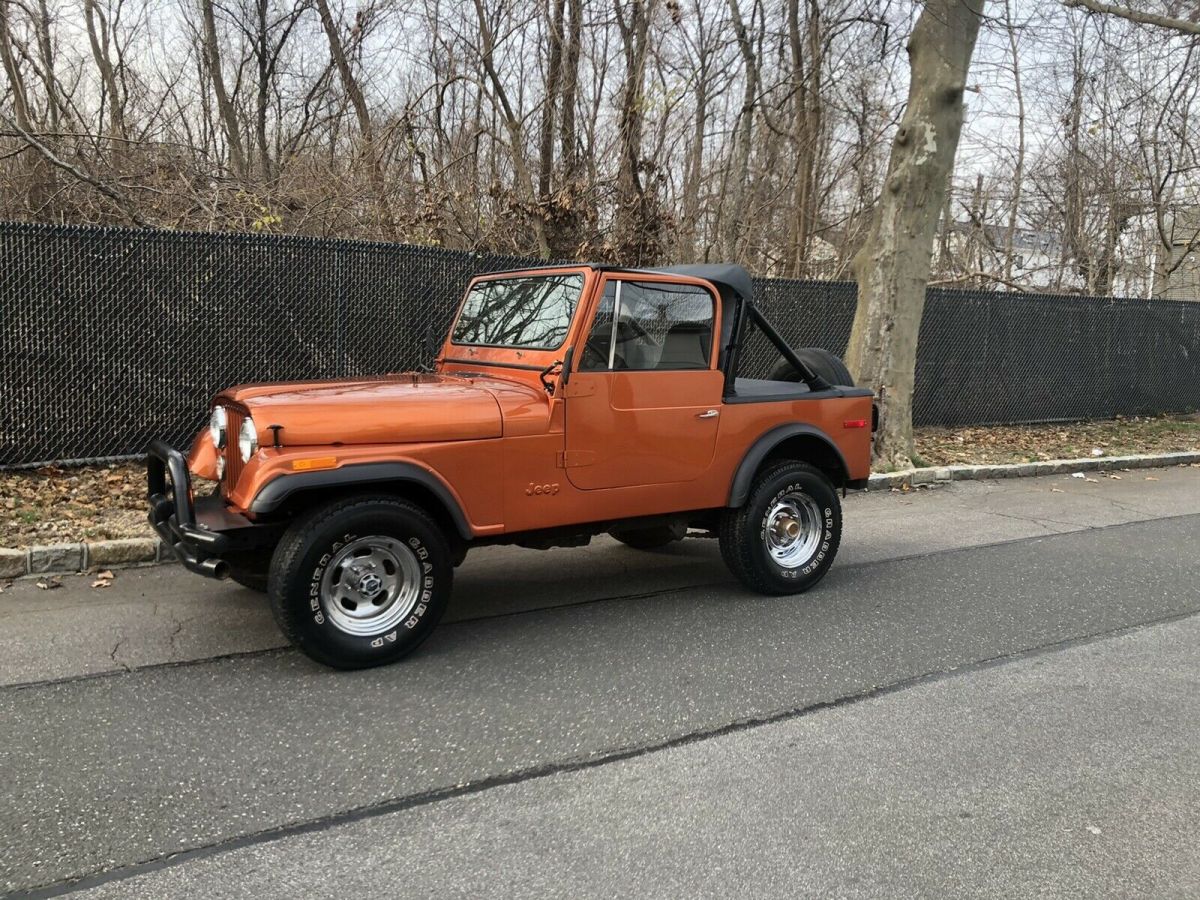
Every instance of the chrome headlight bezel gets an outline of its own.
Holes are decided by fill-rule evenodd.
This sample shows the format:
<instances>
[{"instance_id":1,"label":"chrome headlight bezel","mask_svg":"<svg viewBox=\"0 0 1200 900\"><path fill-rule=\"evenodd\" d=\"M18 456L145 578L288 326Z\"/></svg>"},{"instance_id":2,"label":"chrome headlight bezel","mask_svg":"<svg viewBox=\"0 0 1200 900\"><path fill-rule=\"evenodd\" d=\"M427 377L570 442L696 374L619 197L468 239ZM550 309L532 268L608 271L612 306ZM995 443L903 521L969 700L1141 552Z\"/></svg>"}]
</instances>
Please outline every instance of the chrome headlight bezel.
<instances>
[{"instance_id":1,"label":"chrome headlight bezel","mask_svg":"<svg viewBox=\"0 0 1200 900\"><path fill-rule=\"evenodd\" d=\"M242 462L247 464L258 449L258 439L257 430L252 418L246 416L240 427L238 437L238 447Z\"/></svg>"},{"instance_id":2,"label":"chrome headlight bezel","mask_svg":"<svg viewBox=\"0 0 1200 900\"><path fill-rule=\"evenodd\" d=\"M224 406L215 406L211 413L208 427L210 438L216 449L224 450L228 442L228 414Z\"/></svg>"}]
</instances>

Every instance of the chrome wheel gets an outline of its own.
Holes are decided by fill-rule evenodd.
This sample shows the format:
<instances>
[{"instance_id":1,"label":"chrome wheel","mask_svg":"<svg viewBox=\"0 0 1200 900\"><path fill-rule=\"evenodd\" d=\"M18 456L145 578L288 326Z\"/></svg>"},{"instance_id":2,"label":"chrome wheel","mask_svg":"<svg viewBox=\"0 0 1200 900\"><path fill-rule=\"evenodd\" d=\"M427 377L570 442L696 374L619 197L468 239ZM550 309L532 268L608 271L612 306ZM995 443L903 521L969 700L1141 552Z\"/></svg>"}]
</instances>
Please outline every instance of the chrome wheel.
<instances>
[{"instance_id":1,"label":"chrome wheel","mask_svg":"<svg viewBox=\"0 0 1200 900\"><path fill-rule=\"evenodd\" d=\"M324 613L331 623L348 634L359 636L374 636L387 632L407 617L417 604L421 591L421 567L414 552L400 541L386 536L368 536L356 540L339 550L326 568L321 583L320 601Z\"/></svg>"},{"instance_id":2,"label":"chrome wheel","mask_svg":"<svg viewBox=\"0 0 1200 900\"><path fill-rule=\"evenodd\" d=\"M778 499L766 514L764 538L769 554L778 565L787 568L796 568L808 562L820 547L824 525L820 508L812 498L803 493L796 492L786 494Z\"/></svg>"}]
</instances>

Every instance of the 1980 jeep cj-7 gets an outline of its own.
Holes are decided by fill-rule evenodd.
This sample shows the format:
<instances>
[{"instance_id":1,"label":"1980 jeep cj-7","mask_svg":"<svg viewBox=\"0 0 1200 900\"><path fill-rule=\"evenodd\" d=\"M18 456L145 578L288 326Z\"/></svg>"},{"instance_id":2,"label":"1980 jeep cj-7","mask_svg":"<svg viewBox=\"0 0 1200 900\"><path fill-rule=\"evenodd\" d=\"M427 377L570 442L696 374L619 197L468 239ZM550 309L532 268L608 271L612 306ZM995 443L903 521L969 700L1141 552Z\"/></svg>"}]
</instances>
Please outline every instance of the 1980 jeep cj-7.
<instances>
[{"instance_id":1,"label":"1980 jeep cj-7","mask_svg":"<svg viewBox=\"0 0 1200 900\"><path fill-rule=\"evenodd\" d=\"M863 486L868 475L873 414L872 392L854 388L841 361L822 350L789 348L753 304L751 280L738 266L696 266L648 271L573 265L486 275L473 279L432 373L230 388L214 398L210 426L197 437L188 457L158 441L148 451L150 521L189 570L265 590L282 631L310 657L334 667L355 668L391 662L413 650L429 635L448 605L454 568L472 546L507 542L535 548L580 545L605 531L633 548L652 549L684 537L691 529L719 535L722 556L734 574L753 590L774 595L802 592L823 577L838 550L842 521L837 488ZM750 328L761 330L785 360L769 380L737 377L739 348ZM213 496L194 499L189 472L220 483Z\"/></svg>"}]
</instances>

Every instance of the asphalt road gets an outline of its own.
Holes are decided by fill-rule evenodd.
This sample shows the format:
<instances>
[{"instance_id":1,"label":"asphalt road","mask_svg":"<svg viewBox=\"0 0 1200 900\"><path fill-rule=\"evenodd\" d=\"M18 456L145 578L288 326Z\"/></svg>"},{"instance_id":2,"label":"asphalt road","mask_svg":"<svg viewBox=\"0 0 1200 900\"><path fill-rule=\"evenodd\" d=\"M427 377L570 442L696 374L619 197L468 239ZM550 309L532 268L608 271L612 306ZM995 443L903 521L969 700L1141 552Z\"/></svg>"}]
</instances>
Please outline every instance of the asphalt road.
<instances>
[{"instance_id":1,"label":"asphalt road","mask_svg":"<svg viewBox=\"0 0 1200 900\"><path fill-rule=\"evenodd\" d=\"M1172 864L1172 839L1197 832L1197 631L1200 470L1123 473L1122 479L1038 479L849 498L843 556L819 589L801 598L760 598L731 584L710 541L687 542L669 553L641 554L603 542L581 551L480 553L460 570L452 616L416 656L400 666L360 673L331 673L284 649L255 595L164 568L124 574L103 593L78 580L49 593L22 582L0 597L0 760L7 800L0 808L0 890L58 892L81 880L104 896L434 895L626 895L839 893L849 895L965 893L964 886L1058 884L1060 895L1122 878L1188 893L1196 863ZM1091 831L1042 846L1034 838L1065 812L1067 786L1093 784L1096 807L1132 806L1128 829L1100 845L1105 863L1074 882L1060 879L1098 845ZM962 783L952 805L930 788L953 776ZM1154 763L1139 781L1127 763L1142 754ZM943 853L951 825L959 830L955 862Z\"/></svg>"}]
</instances>

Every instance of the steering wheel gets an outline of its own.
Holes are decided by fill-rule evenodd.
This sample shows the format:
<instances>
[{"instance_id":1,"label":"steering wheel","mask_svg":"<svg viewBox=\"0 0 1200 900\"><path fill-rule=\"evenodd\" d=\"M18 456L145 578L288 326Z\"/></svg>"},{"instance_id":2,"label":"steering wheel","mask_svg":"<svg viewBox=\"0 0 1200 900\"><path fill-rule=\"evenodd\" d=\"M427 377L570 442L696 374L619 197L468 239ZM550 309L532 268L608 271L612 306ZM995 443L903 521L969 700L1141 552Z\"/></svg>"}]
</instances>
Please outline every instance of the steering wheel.
<instances>
[{"instance_id":1,"label":"steering wheel","mask_svg":"<svg viewBox=\"0 0 1200 900\"><path fill-rule=\"evenodd\" d=\"M656 340L652 335L643 328L637 320L631 319L621 319L618 324L618 338L619 342L623 343L631 340L635 337L643 340L647 343L654 346L659 346L660 342ZM633 337L627 337L622 335L623 329L632 332Z\"/></svg>"},{"instance_id":2,"label":"steering wheel","mask_svg":"<svg viewBox=\"0 0 1200 900\"><path fill-rule=\"evenodd\" d=\"M580 366L580 370L595 371L603 371L608 369L608 352L599 342L595 334L585 344ZM628 366L623 356L618 352L613 352L613 369L627 369Z\"/></svg>"}]
</instances>

